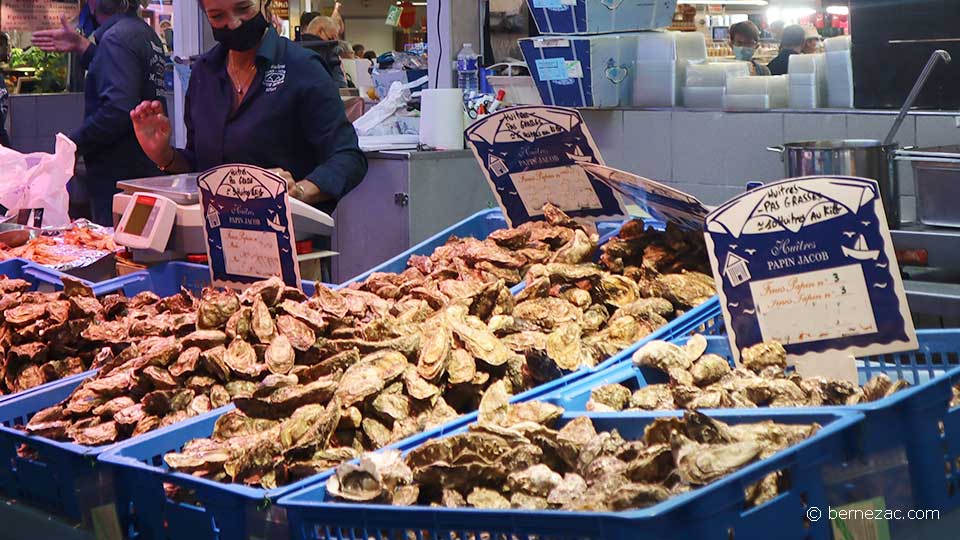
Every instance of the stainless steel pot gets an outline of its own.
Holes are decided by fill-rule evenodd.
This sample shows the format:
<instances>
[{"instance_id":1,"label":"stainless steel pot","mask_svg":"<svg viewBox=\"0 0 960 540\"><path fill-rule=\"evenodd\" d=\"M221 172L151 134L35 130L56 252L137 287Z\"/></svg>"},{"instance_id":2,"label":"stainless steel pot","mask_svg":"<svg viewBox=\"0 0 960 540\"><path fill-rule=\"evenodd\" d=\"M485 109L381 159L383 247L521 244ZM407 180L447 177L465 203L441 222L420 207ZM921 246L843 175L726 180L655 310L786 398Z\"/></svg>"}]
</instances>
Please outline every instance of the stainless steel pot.
<instances>
[{"instance_id":1,"label":"stainless steel pot","mask_svg":"<svg viewBox=\"0 0 960 540\"><path fill-rule=\"evenodd\" d=\"M781 146L768 147L767 150L781 154L787 178L806 176L828 176L833 175L852 176L873 179L878 182L889 228L894 229L900 227L900 195L899 182L895 160L898 144L885 144L880 140L860 139L838 139L787 143Z\"/></svg>"}]
</instances>

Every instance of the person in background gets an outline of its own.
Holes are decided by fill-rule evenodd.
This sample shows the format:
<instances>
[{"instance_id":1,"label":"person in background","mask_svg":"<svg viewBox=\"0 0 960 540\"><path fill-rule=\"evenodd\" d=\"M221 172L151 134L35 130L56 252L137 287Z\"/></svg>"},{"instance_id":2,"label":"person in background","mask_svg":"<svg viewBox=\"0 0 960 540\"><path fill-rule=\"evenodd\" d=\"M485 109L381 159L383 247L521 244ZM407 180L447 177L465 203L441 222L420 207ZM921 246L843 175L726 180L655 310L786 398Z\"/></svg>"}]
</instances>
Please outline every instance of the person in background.
<instances>
[{"instance_id":1,"label":"person in background","mask_svg":"<svg viewBox=\"0 0 960 540\"><path fill-rule=\"evenodd\" d=\"M785 24L783 20L776 20L769 25L767 29L768 34L772 39L776 41L780 41Z\"/></svg>"},{"instance_id":2,"label":"person in background","mask_svg":"<svg viewBox=\"0 0 960 540\"><path fill-rule=\"evenodd\" d=\"M789 65L789 57L794 54L801 54L805 44L805 32L802 26L796 25L791 25L784 28L781 39L780 52L767 66L772 75L783 75L787 74Z\"/></svg>"},{"instance_id":3,"label":"person in background","mask_svg":"<svg viewBox=\"0 0 960 540\"><path fill-rule=\"evenodd\" d=\"M328 213L333 212L337 202L361 182L367 171L367 161L359 146L356 132L347 119L339 93L318 56L282 37L269 25L266 15L271 0L199 0L218 44L194 62L185 100L183 118L187 133L185 148L174 148L170 142L171 124L158 101L143 101L130 114L137 137L148 157L167 174L198 172L229 163L244 163L274 170L286 180L290 196Z\"/></svg>"},{"instance_id":4,"label":"person in background","mask_svg":"<svg viewBox=\"0 0 960 540\"><path fill-rule=\"evenodd\" d=\"M363 58L364 58L371 61L372 63L376 63L378 56L374 51L368 50L363 53Z\"/></svg>"},{"instance_id":5,"label":"person in background","mask_svg":"<svg viewBox=\"0 0 960 540\"><path fill-rule=\"evenodd\" d=\"M359 58L364 58L365 49L364 45L360 44L354 44L352 48L354 57Z\"/></svg>"},{"instance_id":6,"label":"person in background","mask_svg":"<svg viewBox=\"0 0 960 540\"><path fill-rule=\"evenodd\" d=\"M308 11L310 12L304 12L301 16L300 21L301 35L306 32L306 30L312 20L321 15L319 12Z\"/></svg>"},{"instance_id":7,"label":"person in background","mask_svg":"<svg viewBox=\"0 0 960 540\"><path fill-rule=\"evenodd\" d=\"M83 124L69 136L77 144L77 153L84 158L88 179L86 188L90 195L92 220L102 225L113 226L112 201L117 181L159 175L160 171L139 146L129 114L143 100L155 101L163 108L162 97L165 64L163 46L157 33L138 16L139 3L135 0L86 0L87 6L95 16L97 28L93 35L95 45L71 28L65 16L61 20L61 28L33 33L33 44L44 51L73 52L81 55L80 64L88 68L85 84L85 107Z\"/></svg>"},{"instance_id":8,"label":"person in background","mask_svg":"<svg viewBox=\"0 0 960 540\"><path fill-rule=\"evenodd\" d=\"M337 27L337 39L341 40L341 41L345 40L345 25L344 21L340 12L342 5L340 2L335 2L334 8L330 17L336 23Z\"/></svg>"},{"instance_id":9,"label":"person in background","mask_svg":"<svg viewBox=\"0 0 960 540\"><path fill-rule=\"evenodd\" d=\"M816 28L811 25L804 25L805 38L802 51L803 54L814 54L819 50L822 39Z\"/></svg>"},{"instance_id":10,"label":"person in background","mask_svg":"<svg viewBox=\"0 0 960 540\"><path fill-rule=\"evenodd\" d=\"M11 143L6 128L6 124L9 108L9 95L2 72L0 72L0 146L11 148ZM0 32L0 64L6 63L10 61L10 54L9 39L8 34Z\"/></svg>"},{"instance_id":11,"label":"person in background","mask_svg":"<svg viewBox=\"0 0 960 540\"><path fill-rule=\"evenodd\" d=\"M750 66L751 75L767 76L771 74L770 70L765 66L753 59L754 55L759 47L760 33L759 29L752 21L742 21L731 26L729 30L729 38L736 60L749 62Z\"/></svg>"},{"instance_id":12,"label":"person in background","mask_svg":"<svg viewBox=\"0 0 960 540\"><path fill-rule=\"evenodd\" d=\"M300 45L319 54L328 72L338 88L346 88L347 84L342 67L340 55L342 49L340 41L336 38L339 27L331 17L319 16L314 18L303 33Z\"/></svg>"}]
</instances>

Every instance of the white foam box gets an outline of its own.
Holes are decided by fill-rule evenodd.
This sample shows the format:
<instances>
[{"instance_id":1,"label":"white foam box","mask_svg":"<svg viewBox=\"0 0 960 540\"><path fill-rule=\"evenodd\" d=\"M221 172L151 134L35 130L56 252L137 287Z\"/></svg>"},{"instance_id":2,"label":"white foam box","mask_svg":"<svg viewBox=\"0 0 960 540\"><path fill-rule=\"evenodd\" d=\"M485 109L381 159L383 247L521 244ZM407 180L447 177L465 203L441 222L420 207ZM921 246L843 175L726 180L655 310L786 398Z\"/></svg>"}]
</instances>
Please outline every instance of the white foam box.
<instances>
[{"instance_id":1,"label":"white foam box","mask_svg":"<svg viewBox=\"0 0 960 540\"><path fill-rule=\"evenodd\" d=\"M850 50L839 50L826 53L826 63L827 67L826 80L826 90L828 106L834 108L853 108L853 85L852 60Z\"/></svg>"},{"instance_id":2,"label":"white foam box","mask_svg":"<svg viewBox=\"0 0 960 540\"><path fill-rule=\"evenodd\" d=\"M696 108L705 108L716 109L723 108L724 102L725 88L721 86L719 87L687 87L682 89L683 100L685 107Z\"/></svg>"},{"instance_id":3,"label":"white foam box","mask_svg":"<svg viewBox=\"0 0 960 540\"><path fill-rule=\"evenodd\" d=\"M638 33L633 33L586 36L547 36L519 39L520 47L544 105L605 108L629 106L633 98L632 91L635 73Z\"/></svg>"},{"instance_id":4,"label":"white foam box","mask_svg":"<svg viewBox=\"0 0 960 540\"><path fill-rule=\"evenodd\" d=\"M817 108L821 106L820 97L820 87L817 85L797 85L791 84L789 88L789 108L808 109Z\"/></svg>"},{"instance_id":5,"label":"white foam box","mask_svg":"<svg viewBox=\"0 0 960 540\"><path fill-rule=\"evenodd\" d=\"M750 75L749 63L737 61L735 62L724 62L702 63L701 64L691 63L686 67L686 78L684 86L689 87L724 87L728 77L745 77Z\"/></svg>"},{"instance_id":6,"label":"white foam box","mask_svg":"<svg viewBox=\"0 0 960 540\"><path fill-rule=\"evenodd\" d=\"M768 109L772 108L770 96L766 95L734 95L726 94L723 100L725 109Z\"/></svg>"},{"instance_id":7,"label":"white foam box","mask_svg":"<svg viewBox=\"0 0 960 540\"><path fill-rule=\"evenodd\" d=\"M851 50L851 36L846 35L844 36L840 36L824 39L824 50L829 53L830 52L845 50Z\"/></svg>"},{"instance_id":8,"label":"white foam box","mask_svg":"<svg viewBox=\"0 0 960 540\"><path fill-rule=\"evenodd\" d=\"M763 96L767 98L767 108L783 108L789 105L789 85L787 76L749 76L730 78L727 82L727 96Z\"/></svg>"},{"instance_id":9,"label":"white foam box","mask_svg":"<svg viewBox=\"0 0 960 540\"><path fill-rule=\"evenodd\" d=\"M676 43L677 59L681 61L706 61L707 57L706 39L704 34L697 32L671 32L675 35Z\"/></svg>"},{"instance_id":10,"label":"white foam box","mask_svg":"<svg viewBox=\"0 0 960 540\"><path fill-rule=\"evenodd\" d=\"M677 102L677 65L676 61L644 62L637 61L635 65L635 75L633 83L631 105L641 107L674 107Z\"/></svg>"},{"instance_id":11,"label":"white foam box","mask_svg":"<svg viewBox=\"0 0 960 540\"><path fill-rule=\"evenodd\" d=\"M660 29L670 26L677 6L677 0L649 0L633 1L611 0L527 0L528 7L534 18L540 34L549 35L589 34L623 32Z\"/></svg>"}]
</instances>

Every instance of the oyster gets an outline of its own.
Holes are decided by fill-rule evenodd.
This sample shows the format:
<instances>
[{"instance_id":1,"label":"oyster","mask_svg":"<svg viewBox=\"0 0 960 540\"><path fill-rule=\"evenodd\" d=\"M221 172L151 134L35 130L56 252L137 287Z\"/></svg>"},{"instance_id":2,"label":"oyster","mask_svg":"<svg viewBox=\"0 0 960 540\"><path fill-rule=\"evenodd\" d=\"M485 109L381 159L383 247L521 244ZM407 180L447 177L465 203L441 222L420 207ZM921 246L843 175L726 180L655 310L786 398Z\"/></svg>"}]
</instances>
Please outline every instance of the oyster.
<instances>
[{"instance_id":1,"label":"oyster","mask_svg":"<svg viewBox=\"0 0 960 540\"><path fill-rule=\"evenodd\" d=\"M786 352L782 344L774 341L760 343L744 349L741 353L741 361L746 368L757 373L768 367L773 367L782 370L786 368Z\"/></svg>"},{"instance_id":2,"label":"oyster","mask_svg":"<svg viewBox=\"0 0 960 540\"><path fill-rule=\"evenodd\" d=\"M688 369L692 364L692 360L686 350L672 343L664 341L655 340L649 342L634 353L633 358L633 363L638 366L647 366L655 368L667 373L672 369L678 368L682 370Z\"/></svg>"}]
</instances>

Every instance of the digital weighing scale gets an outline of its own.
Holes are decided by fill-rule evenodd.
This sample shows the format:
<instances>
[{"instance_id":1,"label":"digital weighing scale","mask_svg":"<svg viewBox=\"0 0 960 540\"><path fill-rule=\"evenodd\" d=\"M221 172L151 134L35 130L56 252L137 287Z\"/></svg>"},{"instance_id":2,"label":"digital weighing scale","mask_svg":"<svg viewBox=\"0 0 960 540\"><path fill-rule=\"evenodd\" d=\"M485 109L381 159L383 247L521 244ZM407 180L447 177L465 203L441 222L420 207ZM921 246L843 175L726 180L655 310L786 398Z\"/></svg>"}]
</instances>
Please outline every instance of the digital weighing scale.
<instances>
[{"instance_id":1,"label":"digital weighing scale","mask_svg":"<svg viewBox=\"0 0 960 540\"><path fill-rule=\"evenodd\" d=\"M186 258L189 254L206 254L204 225L196 174L177 175L146 178L116 182L122 193L114 195L112 208L114 225L116 229L115 239L118 244L131 248L135 261L147 263ZM334 230L334 221L331 216L291 197L290 199L296 240L304 240L317 236L331 236Z\"/></svg>"}]
</instances>

